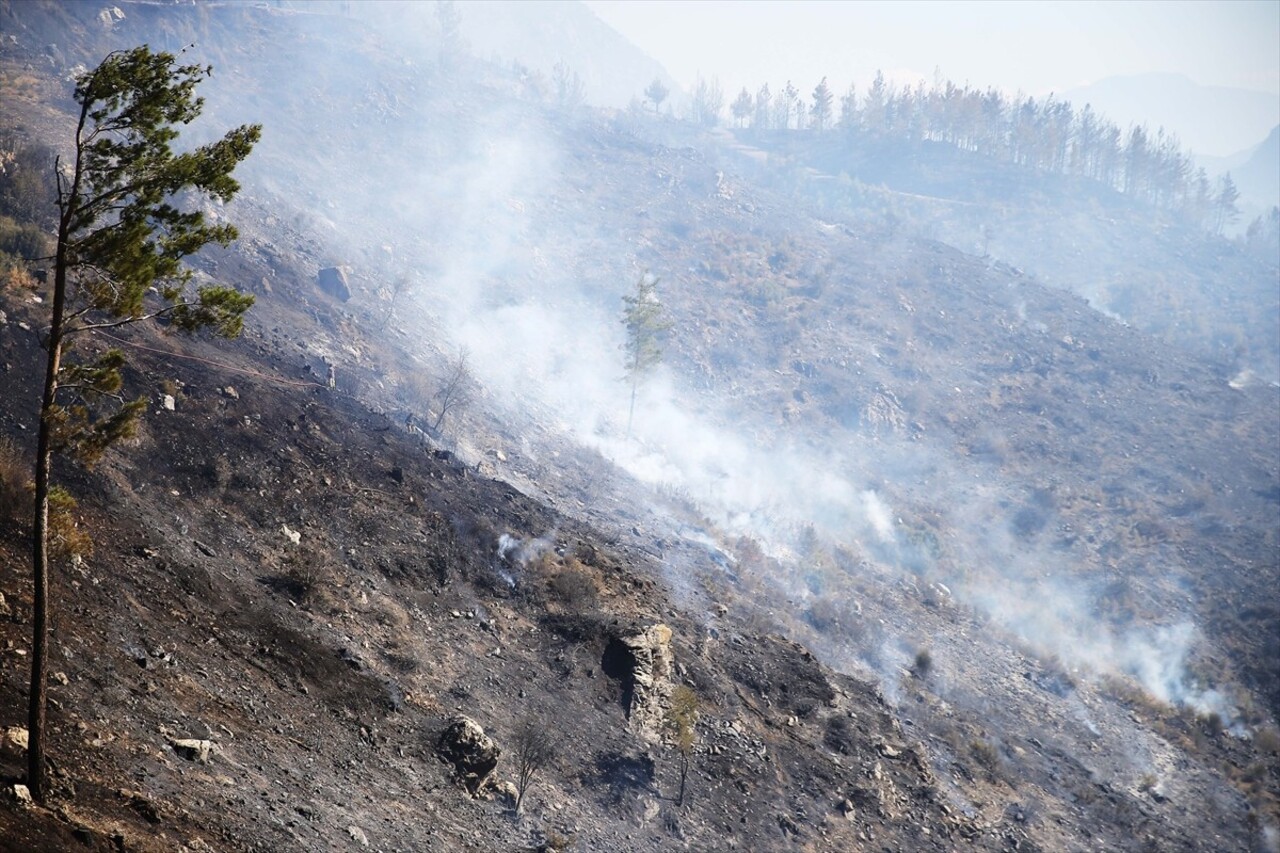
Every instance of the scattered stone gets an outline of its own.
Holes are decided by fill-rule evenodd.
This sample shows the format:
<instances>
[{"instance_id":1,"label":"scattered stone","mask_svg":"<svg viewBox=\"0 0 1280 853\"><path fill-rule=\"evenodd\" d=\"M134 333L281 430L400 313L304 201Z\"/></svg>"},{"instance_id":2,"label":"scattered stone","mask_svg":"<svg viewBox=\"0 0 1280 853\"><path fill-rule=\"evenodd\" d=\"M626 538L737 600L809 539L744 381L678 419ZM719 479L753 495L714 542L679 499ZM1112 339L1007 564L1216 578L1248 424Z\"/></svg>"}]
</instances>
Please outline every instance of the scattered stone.
<instances>
[{"instance_id":1,"label":"scattered stone","mask_svg":"<svg viewBox=\"0 0 1280 853\"><path fill-rule=\"evenodd\" d=\"M441 735L437 744L437 752L440 757L454 766L458 778L473 795L477 793L496 767L501 750L478 723L462 714L454 717Z\"/></svg>"},{"instance_id":2,"label":"scattered stone","mask_svg":"<svg viewBox=\"0 0 1280 853\"><path fill-rule=\"evenodd\" d=\"M169 394L162 395L162 408L167 411L175 411L176 403L175 398Z\"/></svg>"},{"instance_id":3,"label":"scattered stone","mask_svg":"<svg viewBox=\"0 0 1280 853\"><path fill-rule=\"evenodd\" d=\"M235 387L228 385L221 389L221 393L225 397L233 400L237 400L241 397Z\"/></svg>"},{"instance_id":4,"label":"scattered stone","mask_svg":"<svg viewBox=\"0 0 1280 853\"><path fill-rule=\"evenodd\" d=\"M886 743L882 743L880 746L880 750L883 755L890 758L897 758L902 752L898 750Z\"/></svg>"},{"instance_id":5,"label":"scattered stone","mask_svg":"<svg viewBox=\"0 0 1280 853\"><path fill-rule=\"evenodd\" d=\"M349 825L347 830L352 839L358 843L363 847L368 847L370 842L365 832L360 827L353 825Z\"/></svg>"},{"instance_id":6,"label":"scattered stone","mask_svg":"<svg viewBox=\"0 0 1280 853\"><path fill-rule=\"evenodd\" d=\"M29 737L27 728L14 726L6 729L4 741L6 745L10 744L19 751L24 752L28 749L28 739Z\"/></svg>"},{"instance_id":7,"label":"scattered stone","mask_svg":"<svg viewBox=\"0 0 1280 853\"><path fill-rule=\"evenodd\" d=\"M172 739L170 743L176 753L185 760L196 761L203 764L208 762L213 746L213 742L205 739Z\"/></svg>"},{"instance_id":8,"label":"scattered stone","mask_svg":"<svg viewBox=\"0 0 1280 853\"><path fill-rule=\"evenodd\" d=\"M0 593L0 617L11 615L11 609L2 593Z\"/></svg>"},{"instance_id":9,"label":"scattered stone","mask_svg":"<svg viewBox=\"0 0 1280 853\"><path fill-rule=\"evenodd\" d=\"M844 797L838 805L838 809L846 820L853 821L856 817L856 810L854 805L850 799Z\"/></svg>"},{"instance_id":10,"label":"scattered stone","mask_svg":"<svg viewBox=\"0 0 1280 853\"><path fill-rule=\"evenodd\" d=\"M65 672L59 671L53 674L53 680L64 687L69 684L69 679Z\"/></svg>"},{"instance_id":11,"label":"scattered stone","mask_svg":"<svg viewBox=\"0 0 1280 853\"><path fill-rule=\"evenodd\" d=\"M300 545L301 534L300 531L295 531L289 528L287 524L282 524L281 528L281 532L286 539L293 545Z\"/></svg>"},{"instance_id":12,"label":"scattered stone","mask_svg":"<svg viewBox=\"0 0 1280 853\"><path fill-rule=\"evenodd\" d=\"M23 784L15 784L12 789L14 797L20 805L31 805L33 801L29 788Z\"/></svg>"},{"instance_id":13,"label":"scattered stone","mask_svg":"<svg viewBox=\"0 0 1280 853\"><path fill-rule=\"evenodd\" d=\"M193 540L193 544L200 552L209 557L217 559L218 555L214 549L198 540Z\"/></svg>"},{"instance_id":14,"label":"scattered stone","mask_svg":"<svg viewBox=\"0 0 1280 853\"><path fill-rule=\"evenodd\" d=\"M351 297L348 278L344 269L340 267L322 268L317 274L317 286L323 292L343 302L348 301Z\"/></svg>"},{"instance_id":15,"label":"scattered stone","mask_svg":"<svg viewBox=\"0 0 1280 853\"><path fill-rule=\"evenodd\" d=\"M127 797L130 806L149 823L155 824L160 822L162 816L157 805L139 792L125 792L120 792Z\"/></svg>"}]
</instances>

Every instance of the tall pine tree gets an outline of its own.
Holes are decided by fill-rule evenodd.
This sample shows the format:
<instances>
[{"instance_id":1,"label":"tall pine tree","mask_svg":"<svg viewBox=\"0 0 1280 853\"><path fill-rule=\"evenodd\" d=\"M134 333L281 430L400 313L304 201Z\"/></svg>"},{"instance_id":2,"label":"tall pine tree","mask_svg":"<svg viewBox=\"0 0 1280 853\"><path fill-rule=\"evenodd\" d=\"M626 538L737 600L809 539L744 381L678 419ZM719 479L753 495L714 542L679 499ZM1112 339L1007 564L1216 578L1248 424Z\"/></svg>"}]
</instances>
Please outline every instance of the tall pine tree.
<instances>
[{"instance_id":1,"label":"tall pine tree","mask_svg":"<svg viewBox=\"0 0 1280 853\"><path fill-rule=\"evenodd\" d=\"M201 212L180 210L178 198L190 193L222 201L231 199L240 187L230 175L261 137L259 125L237 127L217 141L182 154L173 152L178 129L200 116L204 102L194 92L212 68L177 64L176 56L140 47L110 54L96 69L79 77L73 94L80 107L71 162L57 167L58 234L35 472L35 510L33 548L34 602L32 662L29 702L28 784L34 799L45 797L46 686L48 676L50 505L54 456L65 453L91 463L111 444L132 432L146 399L122 400L124 354L115 348L89 362L74 362L71 345L83 335L162 317L182 332L208 328L228 337L237 335L253 298L226 286L210 285L190 290L192 274L181 261L209 243L226 245L237 235L232 225L207 223Z\"/></svg>"}]
</instances>

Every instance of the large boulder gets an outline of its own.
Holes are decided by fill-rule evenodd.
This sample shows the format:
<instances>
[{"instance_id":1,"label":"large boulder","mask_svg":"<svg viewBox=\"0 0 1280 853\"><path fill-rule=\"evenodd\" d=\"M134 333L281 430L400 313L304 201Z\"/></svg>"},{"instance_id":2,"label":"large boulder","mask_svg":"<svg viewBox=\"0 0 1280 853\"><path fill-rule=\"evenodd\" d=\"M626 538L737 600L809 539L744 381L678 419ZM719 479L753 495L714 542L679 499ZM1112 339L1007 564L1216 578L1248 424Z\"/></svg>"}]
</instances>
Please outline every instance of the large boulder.
<instances>
[{"instance_id":1,"label":"large boulder","mask_svg":"<svg viewBox=\"0 0 1280 853\"><path fill-rule=\"evenodd\" d=\"M347 274L343 268L339 267L322 268L317 275L317 285L321 291L343 302L348 301L351 296Z\"/></svg>"},{"instance_id":2,"label":"large boulder","mask_svg":"<svg viewBox=\"0 0 1280 853\"><path fill-rule=\"evenodd\" d=\"M477 722L465 716L459 715L452 719L439 738L436 749L441 758L454 766L458 778L472 794L476 794L496 768L501 750Z\"/></svg>"},{"instance_id":3,"label":"large boulder","mask_svg":"<svg viewBox=\"0 0 1280 853\"><path fill-rule=\"evenodd\" d=\"M632 729L640 733L656 735L661 731L666 707L672 688L670 679L674 662L670 644L672 633L670 628L663 624L656 624L647 628L614 638L606 650L603 668L610 675L622 681L628 722Z\"/></svg>"}]
</instances>

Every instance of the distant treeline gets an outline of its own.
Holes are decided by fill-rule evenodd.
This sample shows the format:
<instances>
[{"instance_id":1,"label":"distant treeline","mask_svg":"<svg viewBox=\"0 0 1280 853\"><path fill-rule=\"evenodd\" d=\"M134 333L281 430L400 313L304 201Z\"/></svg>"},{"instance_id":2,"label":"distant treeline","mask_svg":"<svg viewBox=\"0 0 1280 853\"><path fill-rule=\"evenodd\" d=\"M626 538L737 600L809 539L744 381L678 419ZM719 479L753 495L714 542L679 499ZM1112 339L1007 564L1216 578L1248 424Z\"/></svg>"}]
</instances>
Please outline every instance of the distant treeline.
<instances>
[{"instance_id":1,"label":"distant treeline","mask_svg":"<svg viewBox=\"0 0 1280 853\"><path fill-rule=\"evenodd\" d=\"M745 87L728 107L736 126L742 128L863 134L906 141L939 141L1001 161L1032 169L1095 180L1135 198L1178 213L1194 224L1219 233L1239 217L1238 191L1229 174L1212 182L1203 168L1197 168L1174 134L1135 125L1125 132L1087 105L1081 109L1052 95L1039 99L1019 94L1010 98L994 88L983 90L939 80L931 86L895 87L879 72L865 93L859 94L852 85L838 100L823 78L807 102L791 82L775 94L766 83L753 96ZM697 81L688 118L710 126L717 122L725 102L717 81Z\"/></svg>"}]
</instances>

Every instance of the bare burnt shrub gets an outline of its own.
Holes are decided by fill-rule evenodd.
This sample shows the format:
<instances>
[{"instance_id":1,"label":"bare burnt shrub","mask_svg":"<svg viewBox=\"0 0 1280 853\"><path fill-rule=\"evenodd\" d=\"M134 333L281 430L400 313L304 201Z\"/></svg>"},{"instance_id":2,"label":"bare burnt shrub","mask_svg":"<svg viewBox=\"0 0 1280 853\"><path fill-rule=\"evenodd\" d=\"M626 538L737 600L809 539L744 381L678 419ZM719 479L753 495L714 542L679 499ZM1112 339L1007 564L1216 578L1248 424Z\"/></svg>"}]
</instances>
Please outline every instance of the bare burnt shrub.
<instances>
[{"instance_id":1,"label":"bare burnt shrub","mask_svg":"<svg viewBox=\"0 0 1280 853\"><path fill-rule=\"evenodd\" d=\"M609 635L609 627L605 619L598 613L546 613L540 621L543 630L570 642L593 646L602 645Z\"/></svg>"},{"instance_id":2,"label":"bare burnt shrub","mask_svg":"<svg viewBox=\"0 0 1280 853\"><path fill-rule=\"evenodd\" d=\"M975 738L970 743L968 748L969 754L973 761L984 771L988 778L993 780L997 777L1000 767L1000 758L999 751L996 745L990 741L982 738Z\"/></svg>"},{"instance_id":3,"label":"bare burnt shrub","mask_svg":"<svg viewBox=\"0 0 1280 853\"><path fill-rule=\"evenodd\" d=\"M911 670L911 674L915 677L922 680L928 677L933 667L933 658L931 652L928 648L923 648L916 653Z\"/></svg>"},{"instance_id":4,"label":"bare burnt shrub","mask_svg":"<svg viewBox=\"0 0 1280 853\"><path fill-rule=\"evenodd\" d=\"M599 591L594 577L575 560L571 559L566 567L552 577L549 583L549 589L553 597L565 606L568 611L580 613L595 610L599 604Z\"/></svg>"},{"instance_id":5,"label":"bare burnt shrub","mask_svg":"<svg viewBox=\"0 0 1280 853\"><path fill-rule=\"evenodd\" d=\"M855 753L856 743L858 734L856 726L848 716L841 714L830 718L827 722L822 742L830 749L841 754L850 755Z\"/></svg>"},{"instance_id":6,"label":"bare burnt shrub","mask_svg":"<svg viewBox=\"0 0 1280 853\"><path fill-rule=\"evenodd\" d=\"M318 548L304 547L290 550L281 561L279 572L259 578L259 582L276 593L300 605L315 606L323 604L330 599L329 591L336 586L336 571L331 559L326 552Z\"/></svg>"},{"instance_id":7,"label":"bare burnt shrub","mask_svg":"<svg viewBox=\"0 0 1280 853\"><path fill-rule=\"evenodd\" d=\"M0 445L0 526L16 525L29 518L32 510L31 479L29 466L14 444L7 440L1 440Z\"/></svg>"}]
</instances>

